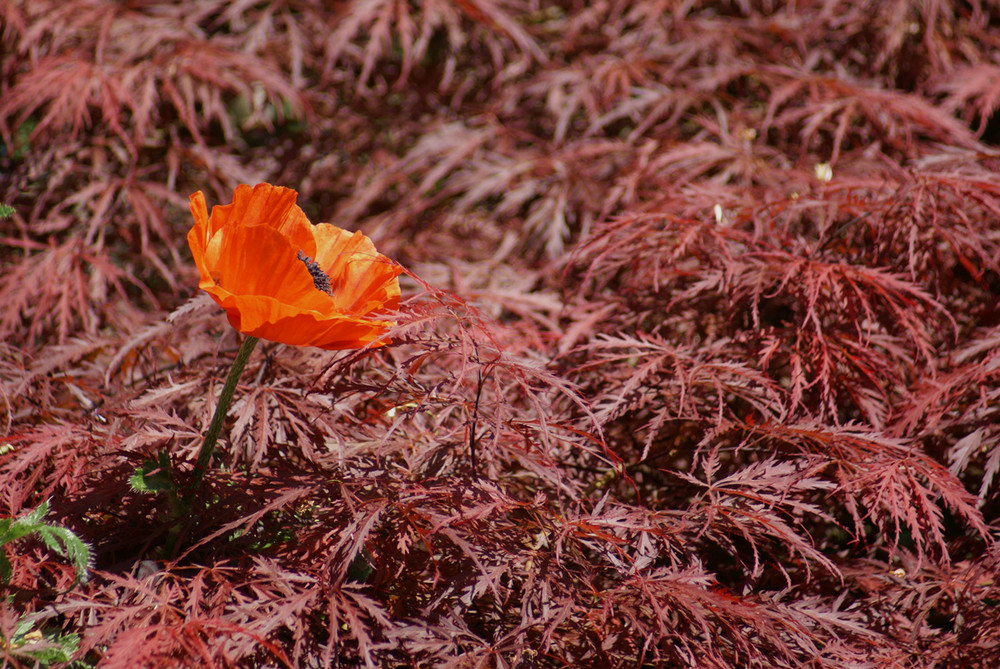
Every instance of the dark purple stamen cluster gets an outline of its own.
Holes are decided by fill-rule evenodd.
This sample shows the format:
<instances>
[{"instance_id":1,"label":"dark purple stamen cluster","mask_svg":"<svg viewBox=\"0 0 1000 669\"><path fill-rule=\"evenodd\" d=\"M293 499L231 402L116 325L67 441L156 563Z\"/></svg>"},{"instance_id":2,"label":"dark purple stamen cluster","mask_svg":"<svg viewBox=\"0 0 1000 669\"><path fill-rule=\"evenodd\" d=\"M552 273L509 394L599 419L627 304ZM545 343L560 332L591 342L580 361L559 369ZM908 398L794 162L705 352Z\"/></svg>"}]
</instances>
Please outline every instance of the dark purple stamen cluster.
<instances>
[{"instance_id":1,"label":"dark purple stamen cluster","mask_svg":"<svg viewBox=\"0 0 1000 669\"><path fill-rule=\"evenodd\" d=\"M315 288L331 296L333 293L328 276L313 259L306 255L300 250L297 252L297 259L303 262L308 270L313 279Z\"/></svg>"}]
</instances>

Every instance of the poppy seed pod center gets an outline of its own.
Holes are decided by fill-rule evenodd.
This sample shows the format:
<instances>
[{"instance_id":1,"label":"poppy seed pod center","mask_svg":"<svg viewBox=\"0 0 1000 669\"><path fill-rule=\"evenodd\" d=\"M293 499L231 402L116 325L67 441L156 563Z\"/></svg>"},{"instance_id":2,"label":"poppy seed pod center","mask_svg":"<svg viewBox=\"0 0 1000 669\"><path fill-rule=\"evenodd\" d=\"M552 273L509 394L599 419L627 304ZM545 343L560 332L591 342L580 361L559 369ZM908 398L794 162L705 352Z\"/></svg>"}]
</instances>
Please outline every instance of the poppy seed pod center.
<instances>
[{"instance_id":1,"label":"poppy seed pod center","mask_svg":"<svg viewBox=\"0 0 1000 669\"><path fill-rule=\"evenodd\" d=\"M333 294L329 277L312 258L304 254L302 250L298 250L296 258L303 262L312 277L315 288L320 291L332 296Z\"/></svg>"}]
</instances>

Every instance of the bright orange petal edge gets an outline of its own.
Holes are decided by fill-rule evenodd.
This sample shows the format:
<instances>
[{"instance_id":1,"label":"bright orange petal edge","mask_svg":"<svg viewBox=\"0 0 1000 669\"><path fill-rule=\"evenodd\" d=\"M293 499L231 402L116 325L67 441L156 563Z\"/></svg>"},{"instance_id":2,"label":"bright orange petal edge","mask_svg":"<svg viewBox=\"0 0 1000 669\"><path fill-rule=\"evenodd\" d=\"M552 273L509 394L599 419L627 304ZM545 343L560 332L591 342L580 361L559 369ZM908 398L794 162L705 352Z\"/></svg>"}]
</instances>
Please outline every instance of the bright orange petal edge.
<instances>
[{"instance_id":1,"label":"bright orange petal edge","mask_svg":"<svg viewBox=\"0 0 1000 669\"><path fill-rule=\"evenodd\" d=\"M202 191L190 195L190 209L195 222L187 238L200 277L199 284L226 312L230 324L241 333L286 344L331 349L348 349L387 344L384 334L395 323L377 316L396 310L401 299L398 278L403 268L377 252L372 241L359 232L351 233L330 224L312 225L295 202L298 194L294 190L265 183L237 186L231 204L214 206L210 214ZM319 267L329 280L330 295L322 290L311 272ZM307 260L316 265L311 271Z\"/></svg>"}]
</instances>

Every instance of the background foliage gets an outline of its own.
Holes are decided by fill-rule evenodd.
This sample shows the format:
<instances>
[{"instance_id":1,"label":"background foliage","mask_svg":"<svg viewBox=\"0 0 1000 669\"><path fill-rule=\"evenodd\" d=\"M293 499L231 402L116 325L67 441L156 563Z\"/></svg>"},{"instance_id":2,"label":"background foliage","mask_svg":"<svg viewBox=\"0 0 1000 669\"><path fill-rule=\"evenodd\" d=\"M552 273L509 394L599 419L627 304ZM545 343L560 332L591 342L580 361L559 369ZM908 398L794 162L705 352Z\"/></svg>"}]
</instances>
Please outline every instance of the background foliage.
<instances>
[{"instance_id":1,"label":"background foliage","mask_svg":"<svg viewBox=\"0 0 1000 669\"><path fill-rule=\"evenodd\" d=\"M4 545L12 572L0 610L0 652L8 666L191 666L994 667L1000 664L1000 586L996 583L1000 452L1000 176L1000 5L996 2L722 1L324 0L5 0L0 5L0 200L15 212L0 224L0 403L0 515L20 519L50 499L46 523L70 530L93 546L91 577L78 584L74 564L29 536ZM129 478L143 462L166 455L178 476L188 474L238 339L213 303L199 295L185 240L187 194L204 189L211 203L228 202L235 184L263 181L295 187L310 219L363 230L411 272L392 348L343 354L267 344L249 361L210 486L213 511L190 517L171 555L167 500L129 488Z\"/></svg>"}]
</instances>

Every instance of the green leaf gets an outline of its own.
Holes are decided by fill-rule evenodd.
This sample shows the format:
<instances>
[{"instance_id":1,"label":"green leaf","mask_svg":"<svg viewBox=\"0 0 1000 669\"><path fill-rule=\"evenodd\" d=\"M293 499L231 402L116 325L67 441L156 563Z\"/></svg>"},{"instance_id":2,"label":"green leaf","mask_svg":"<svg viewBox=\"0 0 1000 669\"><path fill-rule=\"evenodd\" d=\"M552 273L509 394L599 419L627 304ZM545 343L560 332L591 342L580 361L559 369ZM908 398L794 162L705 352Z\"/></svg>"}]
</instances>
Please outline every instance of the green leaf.
<instances>
[{"instance_id":1,"label":"green leaf","mask_svg":"<svg viewBox=\"0 0 1000 669\"><path fill-rule=\"evenodd\" d=\"M0 547L10 542L31 534L37 534L43 543L51 550L69 559L76 571L78 581L86 580L91 558L91 552L89 546L70 530L60 526L44 523L44 518L49 510L49 504L47 500L21 518L13 521L6 519L0 522ZM12 575L12 567L5 552L0 549L0 583L8 583Z\"/></svg>"},{"instance_id":2,"label":"green leaf","mask_svg":"<svg viewBox=\"0 0 1000 669\"><path fill-rule=\"evenodd\" d=\"M23 517L12 522L10 519L5 519L3 526L0 530L0 546L17 539L37 531L42 524L42 521L49 510L48 501L45 501Z\"/></svg>"},{"instance_id":3,"label":"green leaf","mask_svg":"<svg viewBox=\"0 0 1000 669\"><path fill-rule=\"evenodd\" d=\"M71 531L62 527L47 525L39 529L39 534L44 543L51 549L70 560L77 572L79 581L86 580L86 572L90 565L91 555L89 547Z\"/></svg>"},{"instance_id":4,"label":"green leaf","mask_svg":"<svg viewBox=\"0 0 1000 669\"><path fill-rule=\"evenodd\" d=\"M173 492L175 487L170 470L168 456L164 453L159 453L158 461L150 459L144 462L129 479L130 486L137 492L145 494L156 494L162 492Z\"/></svg>"},{"instance_id":5,"label":"green leaf","mask_svg":"<svg viewBox=\"0 0 1000 669\"><path fill-rule=\"evenodd\" d=\"M2 641L11 655L24 660L33 660L32 665L42 667L58 663L69 663L79 647L80 635L73 633L61 634L57 632L45 631L34 631L34 624L31 618L26 616L21 619L9 643Z\"/></svg>"}]
</instances>

